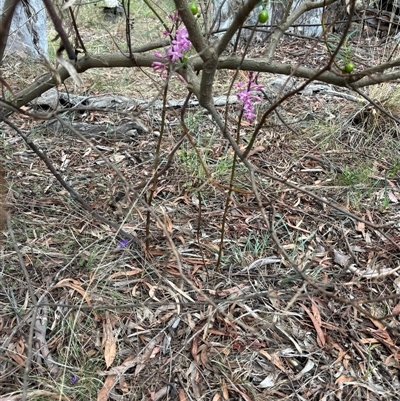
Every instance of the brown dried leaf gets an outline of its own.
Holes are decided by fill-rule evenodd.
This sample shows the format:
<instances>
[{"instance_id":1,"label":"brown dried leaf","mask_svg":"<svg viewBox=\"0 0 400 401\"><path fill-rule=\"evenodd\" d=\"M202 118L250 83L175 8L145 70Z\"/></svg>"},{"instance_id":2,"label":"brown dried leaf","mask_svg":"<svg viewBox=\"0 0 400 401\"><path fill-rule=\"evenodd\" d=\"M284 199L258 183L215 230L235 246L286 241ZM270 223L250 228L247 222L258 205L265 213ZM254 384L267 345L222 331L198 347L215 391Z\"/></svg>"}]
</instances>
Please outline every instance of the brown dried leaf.
<instances>
[{"instance_id":1,"label":"brown dried leaf","mask_svg":"<svg viewBox=\"0 0 400 401\"><path fill-rule=\"evenodd\" d=\"M311 300L312 304L311 306L313 315L320 326L321 326L322 321L321 320L321 316L318 307L315 302L313 298Z\"/></svg>"},{"instance_id":2,"label":"brown dried leaf","mask_svg":"<svg viewBox=\"0 0 400 401\"><path fill-rule=\"evenodd\" d=\"M392 315L399 315L400 313L400 303L399 303L393 308L392 313Z\"/></svg>"},{"instance_id":3,"label":"brown dried leaf","mask_svg":"<svg viewBox=\"0 0 400 401\"><path fill-rule=\"evenodd\" d=\"M116 355L116 341L113 332L112 327L113 329L108 312L106 315L106 321L103 325L103 333L104 351L104 355L107 369L108 368L112 365Z\"/></svg>"},{"instance_id":4,"label":"brown dried leaf","mask_svg":"<svg viewBox=\"0 0 400 401\"><path fill-rule=\"evenodd\" d=\"M201 377L200 373L197 368L191 372L190 379L190 383L194 397L194 399L198 400L202 398L203 394L202 390L199 384L201 381Z\"/></svg>"},{"instance_id":5,"label":"brown dried leaf","mask_svg":"<svg viewBox=\"0 0 400 401\"><path fill-rule=\"evenodd\" d=\"M370 318L370 320L375 326L376 327L379 329L384 330L385 328L384 324L380 321L372 318Z\"/></svg>"},{"instance_id":6,"label":"brown dried leaf","mask_svg":"<svg viewBox=\"0 0 400 401\"><path fill-rule=\"evenodd\" d=\"M394 358L398 361L400 360L400 353L399 349L395 343L393 341L391 337L387 331L385 327L381 329L377 329L377 330L372 329L368 329L368 331L372 334L374 338L387 347L392 353Z\"/></svg>"},{"instance_id":7,"label":"brown dried leaf","mask_svg":"<svg viewBox=\"0 0 400 401\"><path fill-rule=\"evenodd\" d=\"M15 342L15 348L19 355L23 355L25 350L25 345L22 339L22 337Z\"/></svg>"},{"instance_id":8,"label":"brown dried leaf","mask_svg":"<svg viewBox=\"0 0 400 401\"><path fill-rule=\"evenodd\" d=\"M139 359L139 360L135 369L134 376L136 377L145 366L144 362L154 357L160 352L161 348L162 347L158 346L162 340L163 336L164 337L161 333L161 335L152 340L146 347L144 352Z\"/></svg>"},{"instance_id":9,"label":"brown dried leaf","mask_svg":"<svg viewBox=\"0 0 400 401\"><path fill-rule=\"evenodd\" d=\"M226 335L225 334L225 333L219 330L214 329L210 329L209 328L208 333L217 335L222 336Z\"/></svg>"},{"instance_id":10,"label":"brown dried leaf","mask_svg":"<svg viewBox=\"0 0 400 401\"><path fill-rule=\"evenodd\" d=\"M268 293L268 297L272 305L275 309L279 309L280 307L280 296L279 298L280 293L277 290L273 289L270 286Z\"/></svg>"},{"instance_id":11,"label":"brown dried leaf","mask_svg":"<svg viewBox=\"0 0 400 401\"><path fill-rule=\"evenodd\" d=\"M229 400L229 393L228 388L225 381L222 381L222 395L224 400Z\"/></svg>"},{"instance_id":12,"label":"brown dried leaf","mask_svg":"<svg viewBox=\"0 0 400 401\"><path fill-rule=\"evenodd\" d=\"M263 152L265 149L265 147L263 146L256 146L258 147L254 147L248 154L248 157L250 157L255 154Z\"/></svg>"},{"instance_id":13,"label":"brown dried leaf","mask_svg":"<svg viewBox=\"0 0 400 401\"><path fill-rule=\"evenodd\" d=\"M333 364L331 365L334 365L342 361L346 356L348 352L349 351L344 351L342 347L338 344L337 343L333 343L332 346L334 348L337 350L338 350L338 354L337 358ZM345 363L343 363L343 364L346 368Z\"/></svg>"},{"instance_id":14,"label":"brown dried leaf","mask_svg":"<svg viewBox=\"0 0 400 401\"><path fill-rule=\"evenodd\" d=\"M146 346L141 354L140 354L135 357L129 356L121 365L112 368L108 371L103 371L102 374L107 375L122 375L129 369L135 366L148 360L151 356L157 344L161 342L163 335L159 334L151 340Z\"/></svg>"},{"instance_id":15,"label":"brown dried leaf","mask_svg":"<svg viewBox=\"0 0 400 401\"><path fill-rule=\"evenodd\" d=\"M389 190L387 194L389 199L390 199L390 201L397 204L398 202L399 204L399 202L395 194L390 190Z\"/></svg>"},{"instance_id":16,"label":"brown dried leaf","mask_svg":"<svg viewBox=\"0 0 400 401\"><path fill-rule=\"evenodd\" d=\"M102 388L100 390L97 397L97 401L107 401L108 399L109 392L111 391L114 386L117 379L117 375L109 375L111 376L107 376Z\"/></svg>"},{"instance_id":17,"label":"brown dried leaf","mask_svg":"<svg viewBox=\"0 0 400 401\"><path fill-rule=\"evenodd\" d=\"M359 340L362 344L369 344L367 345L374 344L378 344L379 342L378 340L374 338L369 337L367 338L363 338Z\"/></svg>"},{"instance_id":18,"label":"brown dried leaf","mask_svg":"<svg viewBox=\"0 0 400 401\"><path fill-rule=\"evenodd\" d=\"M155 295L156 291L158 288L158 286L154 285L151 284L145 281L144 283L149 289L149 296L154 300L157 302L161 302L160 301Z\"/></svg>"},{"instance_id":19,"label":"brown dried leaf","mask_svg":"<svg viewBox=\"0 0 400 401\"><path fill-rule=\"evenodd\" d=\"M0 231L2 231L5 229L6 215L5 203L7 191L5 176L5 172L2 165L0 163Z\"/></svg>"},{"instance_id":20,"label":"brown dried leaf","mask_svg":"<svg viewBox=\"0 0 400 401\"><path fill-rule=\"evenodd\" d=\"M56 284L54 288L61 287L67 287L72 289L80 293L87 303L89 305L91 305L91 301L87 293L82 287L80 282L76 280L68 278L62 280L58 283Z\"/></svg>"},{"instance_id":21,"label":"brown dried leaf","mask_svg":"<svg viewBox=\"0 0 400 401\"><path fill-rule=\"evenodd\" d=\"M130 389L130 388L128 384L125 379L126 378L122 376L119 380L118 389L122 392L126 394L129 393Z\"/></svg>"},{"instance_id":22,"label":"brown dried leaf","mask_svg":"<svg viewBox=\"0 0 400 401\"><path fill-rule=\"evenodd\" d=\"M245 286L245 284L239 284L239 285L229 288L221 290L208 290L208 293L212 295L218 295L218 297L221 297L234 294L239 292L239 293L243 291Z\"/></svg>"},{"instance_id":23,"label":"brown dried leaf","mask_svg":"<svg viewBox=\"0 0 400 401\"><path fill-rule=\"evenodd\" d=\"M59 393L43 390L31 390L33 391L28 391L26 399L30 400L37 399L42 400L53 399L61 401L72 401L70 397L60 395ZM0 401L21 401L23 395L19 394L15 394L17 395L10 396L0 397Z\"/></svg>"},{"instance_id":24,"label":"brown dried leaf","mask_svg":"<svg viewBox=\"0 0 400 401\"><path fill-rule=\"evenodd\" d=\"M335 384L350 382L352 382L356 380L355 377L342 375L335 381Z\"/></svg>"},{"instance_id":25,"label":"brown dried leaf","mask_svg":"<svg viewBox=\"0 0 400 401\"><path fill-rule=\"evenodd\" d=\"M141 269L132 269L132 270L120 272L117 272L108 277L109 280L113 279L117 277L124 276L130 276L135 275L141 273L142 273L143 270Z\"/></svg>"},{"instance_id":26,"label":"brown dried leaf","mask_svg":"<svg viewBox=\"0 0 400 401\"><path fill-rule=\"evenodd\" d=\"M356 245L352 245L351 248L352 251L354 252L358 252L362 253L365 252L365 249L360 246Z\"/></svg>"},{"instance_id":27,"label":"brown dried leaf","mask_svg":"<svg viewBox=\"0 0 400 401\"><path fill-rule=\"evenodd\" d=\"M182 389L179 389L178 395L179 397L179 401L187 401L186 395L184 389L180 388Z\"/></svg>"},{"instance_id":28,"label":"brown dried leaf","mask_svg":"<svg viewBox=\"0 0 400 401\"><path fill-rule=\"evenodd\" d=\"M203 366L207 369L211 371L213 370L209 364L208 353L207 354L208 349L208 345L207 345L201 350L200 355L200 359Z\"/></svg>"},{"instance_id":29,"label":"brown dried leaf","mask_svg":"<svg viewBox=\"0 0 400 401\"><path fill-rule=\"evenodd\" d=\"M198 365L199 367L200 363L198 352L199 352L198 347L198 336L195 336L193 339L192 343L191 352L193 358L196 363L197 367Z\"/></svg>"},{"instance_id":30,"label":"brown dried leaf","mask_svg":"<svg viewBox=\"0 0 400 401\"><path fill-rule=\"evenodd\" d=\"M279 356L274 353L269 354L268 352L264 350L259 350L260 354L267 358L270 361L279 369L283 372L286 373L287 373L285 368Z\"/></svg>"},{"instance_id":31,"label":"brown dried leaf","mask_svg":"<svg viewBox=\"0 0 400 401\"><path fill-rule=\"evenodd\" d=\"M164 214L162 217L162 223L160 220L156 220L156 226L160 229L164 231L166 231L165 234L170 233L171 235L173 228L172 222L171 220L167 214Z\"/></svg>"},{"instance_id":32,"label":"brown dried leaf","mask_svg":"<svg viewBox=\"0 0 400 401\"><path fill-rule=\"evenodd\" d=\"M231 390L236 392L240 394L245 401L253 401L248 395L239 389L235 386L236 387L232 387Z\"/></svg>"},{"instance_id":33,"label":"brown dried leaf","mask_svg":"<svg viewBox=\"0 0 400 401\"><path fill-rule=\"evenodd\" d=\"M361 232L364 238L365 238L365 223L363 222L358 222L356 226L356 231Z\"/></svg>"},{"instance_id":34,"label":"brown dried leaf","mask_svg":"<svg viewBox=\"0 0 400 401\"><path fill-rule=\"evenodd\" d=\"M306 311L306 312L312 321L317 333L317 342L320 347L323 347L325 344L326 343L325 336L318 321L317 320L308 308L302 304L299 305Z\"/></svg>"},{"instance_id":35,"label":"brown dried leaf","mask_svg":"<svg viewBox=\"0 0 400 401\"><path fill-rule=\"evenodd\" d=\"M15 344L11 343L8 347L8 349L6 353L6 355L12 359L18 364L21 366L25 366L25 363L26 357L21 355L16 352L15 347L16 349Z\"/></svg>"},{"instance_id":36,"label":"brown dried leaf","mask_svg":"<svg viewBox=\"0 0 400 401\"><path fill-rule=\"evenodd\" d=\"M396 368L397 371L398 367L398 362L394 357L392 354L385 359L384 364L388 367L392 367Z\"/></svg>"}]
</instances>

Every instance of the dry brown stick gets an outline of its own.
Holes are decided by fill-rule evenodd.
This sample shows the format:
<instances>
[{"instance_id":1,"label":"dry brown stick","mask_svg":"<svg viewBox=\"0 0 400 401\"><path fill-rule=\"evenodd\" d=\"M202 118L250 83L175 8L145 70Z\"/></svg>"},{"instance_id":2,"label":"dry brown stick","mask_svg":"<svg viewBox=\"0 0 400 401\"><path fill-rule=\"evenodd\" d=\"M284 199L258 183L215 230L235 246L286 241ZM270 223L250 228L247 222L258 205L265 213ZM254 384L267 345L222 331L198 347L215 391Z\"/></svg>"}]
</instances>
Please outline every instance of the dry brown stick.
<instances>
[{"instance_id":1,"label":"dry brown stick","mask_svg":"<svg viewBox=\"0 0 400 401\"><path fill-rule=\"evenodd\" d=\"M30 323L30 327L28 337L28 343L26 344L27 348L27 358L25 364L23 379L23 384L22 401L26 401L28 398L28 390L29 382L28 377L32 362L34 341L33 342L34 334L35 324L37 317L38 311L38 307L39 306L35 305L32 311L32 319Z\"/></svg>"},{"instance_id":2,"label":"dry brown stick","mask_svg":"<svg viewBox=\"0 0 400 401\"><path fill-rule=\"evenodd\" d=\"M12 227L10 216L8 215L6 219L7 219L7 225L10 237L12 242L22 271L24 275L25 280L28 287L28 291L32 301L33 305L37 305L37 298L33 289L29 274L27 270L17 243L14 234Z\"/></svg>"},{"instance_id":3,"label":"dry brown stick","mask_svg":"<svg viewBox=\"0 0 400 401\"><path fill-rule=\"evenodd\" d=\"M45 305L40 305L39 315L34 322L35 334L35 344L37 348L37 353L40 353L49 372L52 377L57 377L58 367L56 363L51 354L48 343L46 339L46 335L49 310L49 307ZM44 303L48 302L46 294L43 298Z\"/></svg>"}]
</instances>

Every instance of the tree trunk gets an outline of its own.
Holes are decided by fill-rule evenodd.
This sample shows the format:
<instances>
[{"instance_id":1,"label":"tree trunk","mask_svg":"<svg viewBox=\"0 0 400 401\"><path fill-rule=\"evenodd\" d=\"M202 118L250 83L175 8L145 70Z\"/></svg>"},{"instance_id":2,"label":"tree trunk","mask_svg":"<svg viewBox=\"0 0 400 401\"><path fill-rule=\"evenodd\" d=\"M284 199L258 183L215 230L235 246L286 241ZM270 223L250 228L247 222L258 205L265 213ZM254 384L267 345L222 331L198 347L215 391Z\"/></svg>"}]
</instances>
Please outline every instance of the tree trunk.
<instances>
[{"instance_id":1,"label":"tree trunk","mask_svg":"<svg viewBox=\"0 0 400 401\"><path fill-rule=\"evenodd\" d=\"M2 27L2 38L0 38L0 62L2 61L4 52L4 57L11 55L27 56L35 58L48 58L47 30L46 29L46 13L43 4L41 0L21 0L16 7L8 34L7 28L4 24L11 1L5 0L0 0L0 8L3 14L0 20ZM7 43L5 53L2 44Z\"/></svg>"}]
</instances>

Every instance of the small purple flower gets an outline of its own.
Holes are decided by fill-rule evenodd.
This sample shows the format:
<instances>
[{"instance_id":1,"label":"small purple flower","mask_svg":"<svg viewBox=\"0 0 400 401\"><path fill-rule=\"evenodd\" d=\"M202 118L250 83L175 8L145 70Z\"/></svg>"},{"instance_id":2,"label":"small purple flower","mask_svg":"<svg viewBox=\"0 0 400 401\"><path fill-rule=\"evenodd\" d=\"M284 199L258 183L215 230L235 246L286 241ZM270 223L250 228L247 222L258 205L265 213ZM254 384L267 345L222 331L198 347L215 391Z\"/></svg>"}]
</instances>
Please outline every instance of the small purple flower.
<instances>
[{"instance_id":1,"label":"small purple flower","mask_svg":"<svg viewBox=\"0 0 400 401\"><path fill-rule=\"evenodd\" d=\"M125 239L122 240L118 242L118 247L123 248L127 245L129 244L129 240Z\"/></svg>"},{"instance_id":2,"label":"small purple flower","mask_svg":"<svg viewBox=\"0 0 400 401\"><path fill-rule=\"evenodd\" d=\"M188 35L187 31L185 27L182 28L177 30L175 38L172 42L171 46L167 49L167 54L170 58L172 62L174 62L183 57L183 51L187 51L191 48L191 43L188 39Z\"/></svg>"},{"instance_id":3,"label":"small purple flower","mask_svg":"<svg viewBox=\"0 0 400 401\"><path fill-rule=\"evenodd\" d=\"M152 65L154 72L159 72L161 77L164 78L166 78L167 74L167 68L166 64L165 64L161 62L153 62Z\"/></svg>"},{"instance_id":4,"label":"small purple flower","mask_svg":"<svg viewBox=\"0 0 400 401\"><path fill-rule=\"evenodd\" d=\"M78 381L79 380L78 376L74 375L73 375L70 380L71 384L75 385Z\"/></svg>"},{"instance_id":5,"label":"small purple flower","mask_svg":"<svg viewBox=\"0 0 400 401\"><path fill-rule=\"evenodd\" d=\"M176 62L178 60L183 57L183 54L178 46L172 46L167 50L167 54L170 58L172 62Z\"/></svg>"},{"instance_id":6,"label":"small purple flower","mask_svg":"<svg viewBox=\"0 0 400 401\"><path fill-rule=\"evenodd\" d=\"M186 51L190 50L191 44L186 27L182 27L184 28L177 30L176 35L176 40L172 42L174 44L178 46L182 51Z\"/></svg>"}]
</instances>

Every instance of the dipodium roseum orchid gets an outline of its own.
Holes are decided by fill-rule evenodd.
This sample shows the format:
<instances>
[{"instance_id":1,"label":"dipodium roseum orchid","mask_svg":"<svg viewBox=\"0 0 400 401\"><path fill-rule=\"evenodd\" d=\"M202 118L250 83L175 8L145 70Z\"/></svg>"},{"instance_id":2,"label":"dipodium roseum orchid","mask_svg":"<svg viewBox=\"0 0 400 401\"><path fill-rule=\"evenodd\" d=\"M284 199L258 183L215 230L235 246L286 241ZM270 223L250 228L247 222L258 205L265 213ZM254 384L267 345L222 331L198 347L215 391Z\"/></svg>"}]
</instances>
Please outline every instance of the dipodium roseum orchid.
<instances>
[{"instance_id":1,"label":"dipodium roseum orchid","mask_svg":"<svg viewBox=\"0 0 400 401\"><path fill-rule=\"evenodd\" d=\"M260 84L256 84L255 79L253 72L249 72L249 78L248 83L245 85L242 81L237 84L238 91L237 94L238 99L243 103L243 115L248 121L252 122L256 117L254 105L254 102L262 100L256 93L260 91L264 86Z\"/></svg>"},{"instance_id":2,"label":"dipodium roseum orchid","mask_svg":"<svg viewBox=\"0 0 400 401\"><path fill-rule=\"evenodd\" d=\"M159 73L162 78L166 78L168 74L168 65L176 62L180 60L184 57L184 52L190 51L191 44L186 27L181 27L183 28L176 29L175 38L171 41L171 45L167 48L165 56L159 53L153 54L161 61L156 61L152 63L153 70ZM177 21L178 18L176 17L171 18L171 19Z\"/></svg>"}]
</instances>

